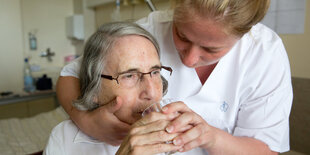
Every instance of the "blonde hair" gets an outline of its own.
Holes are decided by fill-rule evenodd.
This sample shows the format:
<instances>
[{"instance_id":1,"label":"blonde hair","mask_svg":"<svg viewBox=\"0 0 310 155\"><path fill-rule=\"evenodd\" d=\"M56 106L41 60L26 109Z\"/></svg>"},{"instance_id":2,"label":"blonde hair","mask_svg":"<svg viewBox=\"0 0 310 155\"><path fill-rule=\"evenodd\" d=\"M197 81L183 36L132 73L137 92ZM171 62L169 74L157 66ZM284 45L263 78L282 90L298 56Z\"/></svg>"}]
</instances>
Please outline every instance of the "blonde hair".
<instances>
[{"instance_id":1,"label":"blonde hair","mask_svg":"<svg viewBox=\"0 0 310 155\"><path fill-rule=\"evenodd\" d=\"M256 24L263 19L269 7L270 0L173 0L174 12L174 22L191 22L188 20L193 20L197 19L197 14L199 18L200 17L214 20L215 22L220 23L224 26L224 32L238 36L241 36L246 33Z\"/></svg>"}]
</instances>

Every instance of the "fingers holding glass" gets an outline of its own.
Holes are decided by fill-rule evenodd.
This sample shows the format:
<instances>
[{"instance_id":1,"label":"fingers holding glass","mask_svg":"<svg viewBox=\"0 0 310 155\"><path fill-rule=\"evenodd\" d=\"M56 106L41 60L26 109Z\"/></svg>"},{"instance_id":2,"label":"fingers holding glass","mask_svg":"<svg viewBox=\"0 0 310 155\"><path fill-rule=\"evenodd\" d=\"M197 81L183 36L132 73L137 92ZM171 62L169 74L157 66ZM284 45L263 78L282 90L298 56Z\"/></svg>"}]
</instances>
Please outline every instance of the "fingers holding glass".
<instances>
[{"instance_id":1,"label":"fingers holding glass","mask_svg":"<svg viewBox=\"0 0 310 155\"><path fill-rule=\"evenodd\" d=\"M121 152L125 150L123 149L131 149L130 151L138 152L142 150L146 151L151 154L164 153L169 154L181 148L181 146L177 146L171 143L166 143L179 135L179 133L170 134L165 131L165 129L169 123L170 121L163 119L160 119L153 121L146 124L142 124L142 123L138 126L133 127L130 131L128 137L127 135L126 142L125 140L120 148L124 148L118 151ZM140 120L147 119L156 118L156 116L160 117L165 115L160 113L154 112L148 115L147 115ZM153 150L154 152L150 151ZM160 147L160 149L157 148Z\"/></svg>"},{"instance_id":2,"label":"fingers holding glass","mask_svg":"<svg viewBox=\"0 0 310 155\"><path fill-rule=\"evenodd\" d=\"M167 128L168 121L165 121L164 124L160 124L152 129L160 129L162 130L158 130L156 133L152 133L149 135L153 135L155 136L154 138L150 137L149 141L153 141L154 143L155 144L156 144L162 141L156 141L159 137L159 140L164 140L165 144L170 145L172 145L172 139L180 133L174 134L170 134L165 131L166 126ZM149 117L154 118L154 115L156 118L156 113L162 113L162 107L173 102L173 99L165 99L160 102L154 103L149 106L143 111L142 116L143 117ZM171 113L173 114L164 115L167 116L166 120L171 120L177 117L179 115L176 113ZM165 154L171 154L175 152L177 150L170 150ZM147 127L141 131L148 132L148 129L150 129L150 127ZM167 139L163 138L165 137L169 138Z\"/></svg>"},{"instance_id":3,"label":"fingers holding glass","mask_svg":"<svg viewBox=\"0 0 310 155\"><path fill-rule=\"evenodd\" d=\"M147 145L158 144L162 143L163 144L167 144L166 141L168 141L174 138L180 134L178 133L170 134L162 130L161 131L157 131L146 134L131 135L131 137L129 141L131 146L140 145Z\"/></svg>"},{"instance_id":4,"label":"fingers holding glass","mask_svg":"<svg viewBox=\"0 0 310 155\"><path fill-rule=\"evenodd\" d=\"M181 133L178 129L184 128L188 128L187 130L175 138L173 140L173 144L181 146L183 146L182 149L178 150L180 152L185 152L197 147L209 147L215 143L215 138L217 134L216 129L210 126L201 116L196 113L192 111L187 111L189 112L185 112L181 113L179 117L178 117L174 120L167 126L166 131L169 133Z\"/></svg>"},{"instance_id":5,"label":"fingers holding glass","mask_svg":"<svg viewBox=\"0 0 310 155\"><path fill-rule=\"evenodd\" d=\"M144 154L142 155L146 155L150 154L148 155L158 154L164 152L170 152L172 150L177 150L181 149L181 146L176 146L172 144L156 144L152 145L140 146L138 145L133 147L131 151L131 154L135 155L139 155Z\"/></svg>"}]
</instances>

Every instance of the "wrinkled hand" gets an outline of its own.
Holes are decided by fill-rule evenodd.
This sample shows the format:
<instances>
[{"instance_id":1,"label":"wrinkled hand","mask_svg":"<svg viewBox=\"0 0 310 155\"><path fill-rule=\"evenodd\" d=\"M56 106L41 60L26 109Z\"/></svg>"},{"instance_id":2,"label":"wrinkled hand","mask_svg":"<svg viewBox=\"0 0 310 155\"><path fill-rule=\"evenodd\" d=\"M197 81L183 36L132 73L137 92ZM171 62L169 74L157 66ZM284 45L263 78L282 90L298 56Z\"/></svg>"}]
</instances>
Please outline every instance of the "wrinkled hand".
<instances>
[{"instance_id":1,"label":"wrinkled hand","mask_svg":"<svg viewBox=\"0 0 310 155\"><path fill-rule=\"evenodd\" d=\"M185 152L197 147L201 147L205 149L209 149L213 147L216 141L216 137L218 129L209 125L201 116L194 112L182 102L174 102L163 107L163 113L167 114L176 113L177 111L181 115L174 120L167 126L166 131L169 133L175 133L179 132L179 129L181 129L187 126L191 125L193 127L192 128L186 131L175 138L174 137L173 143L178 146L183 146L182 148L177 151L181 152Z\"/></svg>"},{"instance_id":2,"label":"wrinkled hand","mask_svg":"<svg viewBox=\"0 0 310 155\"><path fill-rule=\"evenodd\" d=\"M134 124L133 124L128 136L124 140L116 154L119 155L139 155L143 154L143 155L163 153L164 152L175 151L181 148L183 146L178 146L171 144L167 144L166 142L171 140L176 137L179 133L168 134L165 130L170 121L177 117L177 114L173 114L165 115L161 113L156 112L152 112L139 120Z\"/></svg>"},{"instance_id":3,"label":"wrinkled hand","mask_svg":"<svg viewBox=\"0 0 310 155\"><path fill-rule=\"evenodd\" d=\"M126 123L120 121L114 114L122 105L122 101L120 97L118 97L113 101L92 111L87 112L87 113L83 118L83 123L78 123L84 125L83 127L80 127L85 133L101 141L103 141L111 145L116 146L120 145L121 143L128 133L130 129L130 125Z\"/></svg>"}]
</instances>

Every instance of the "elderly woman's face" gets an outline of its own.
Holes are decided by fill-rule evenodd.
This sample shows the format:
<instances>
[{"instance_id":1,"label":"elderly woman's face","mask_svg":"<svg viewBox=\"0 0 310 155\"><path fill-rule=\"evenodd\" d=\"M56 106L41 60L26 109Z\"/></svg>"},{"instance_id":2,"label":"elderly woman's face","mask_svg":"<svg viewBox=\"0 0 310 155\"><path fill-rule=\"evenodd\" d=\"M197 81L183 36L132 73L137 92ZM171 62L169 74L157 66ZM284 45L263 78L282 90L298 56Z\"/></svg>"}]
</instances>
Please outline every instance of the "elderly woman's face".
<instances>
[{"instance_id":1,"label":"elderly woman's face","mask_svg":"<svg viewBox=\"0 0 310 155\"><path fill-rule=\"evenodd\" d=\"M136 83L130 87L119 84L114 80L102 79L102 89L99 101L102 105L111 102L116 96L120 96L123 101L122 107L114 114L122 121L131 124L137 120L141 118L141 113L143 109L152 103L160 101L162 97L163 88L162 83L160 76L156 78L154 76L150 77L150 74L146 74ZM130 72L140 72L145 73L150 72L157 68L161 66L158 54L155 47L152 42L145 38L141 36L135 35L130 35L118 39L115 43L111 50L111 54L107 58L107 63L104 70L103 74L108 75L115 77L123 73Z\"/></svg>"}]
</instances>

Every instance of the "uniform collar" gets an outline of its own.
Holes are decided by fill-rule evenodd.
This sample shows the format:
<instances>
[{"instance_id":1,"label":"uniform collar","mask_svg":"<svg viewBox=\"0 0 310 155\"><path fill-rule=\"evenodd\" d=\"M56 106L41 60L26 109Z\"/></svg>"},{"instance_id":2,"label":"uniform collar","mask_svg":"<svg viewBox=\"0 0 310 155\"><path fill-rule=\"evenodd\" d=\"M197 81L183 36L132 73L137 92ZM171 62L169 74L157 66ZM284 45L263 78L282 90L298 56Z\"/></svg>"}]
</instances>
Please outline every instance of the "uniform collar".
<instances>
[{"instance_id":1,"label":"uniform collar","mask_svg":"<svg viewBox=\"0 0 310 155\"><path fill-rule=\"evenodd\" d=\"M103 144L104 142L99 141L85 134L80 130L79 130L76 135L73 141L75 143L86 143L99 144Z\"/></svg>"},{"instance_id":2,"label":"uniform collar","mask_svg":"<svg viewBox=\"0 0 310 155\"><path fill-rule=\"evenodd\" d=\"M161 23L166 22L171 22L173 18L173 10L167 10L163 11L155 11L150 14L154 14L154 18L156 18L156 22L157 21Z\"/></svg>"}]
</instances>

